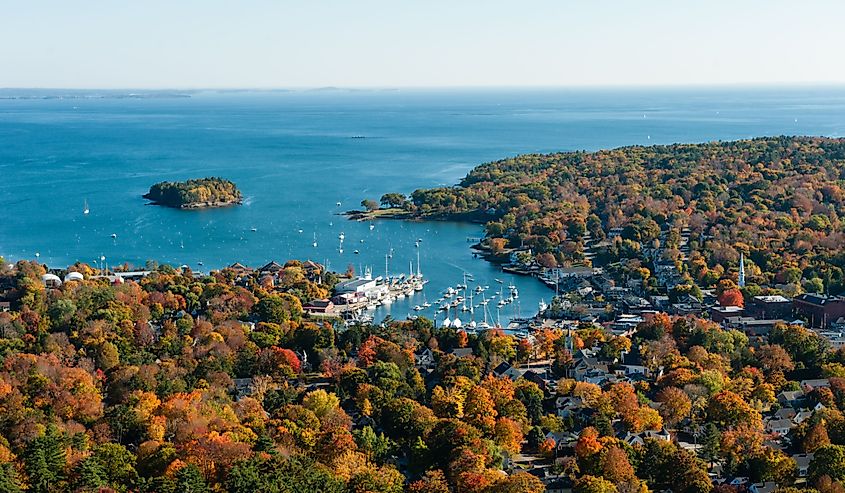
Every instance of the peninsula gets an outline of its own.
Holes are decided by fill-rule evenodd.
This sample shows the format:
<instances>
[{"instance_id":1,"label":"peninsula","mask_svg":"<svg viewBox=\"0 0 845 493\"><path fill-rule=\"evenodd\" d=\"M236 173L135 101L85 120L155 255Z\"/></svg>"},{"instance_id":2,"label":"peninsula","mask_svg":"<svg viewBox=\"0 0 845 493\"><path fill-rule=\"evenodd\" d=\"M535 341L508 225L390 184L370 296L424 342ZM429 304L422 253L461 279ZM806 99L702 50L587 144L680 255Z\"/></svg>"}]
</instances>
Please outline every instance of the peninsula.
<instances>
[{"instance_id":1,"label":"peninsula","mask_svg":"<svg viewBox=\"0 0 845 493\"><path fill-rule=\"evenodd\" d=\"M147 199L153 204L182 209L198 209L238 205L242 203L242 195L233 182L219 177L208 177L199 179L193 179L182 182L161 182L152 186L147 194L142 196Z\"/></svg>"},{"instance_id":2,"label":"peninsula","mask_svg":"<svg viewBox=\"0 0 845 493\"><path fill-rule=\"evenodd\" d=\"M845 263L838 251L842 235L845 200L841 179L845 158L845 139L782 136L727 142L626 147L612 150L523 155L484 164L473 169L457 186L418 190L405 200L386 194L381 205L401 209L401 216L421 220L460 220L484 223L486 232L481 249L509 260L521 257L519 271L541 273L560 268L607 267L627 269L628 278L641 280L652 296L660 292L657 274L672 265L676 271L673 286L714 290L725 275L737 279L741 256L751 268L747 287L759 295L760 286L781 285L792 295L801 290L820 291L845 289ZM370 201L370 215L376 206Z\"/></svg>"}]
</instances>

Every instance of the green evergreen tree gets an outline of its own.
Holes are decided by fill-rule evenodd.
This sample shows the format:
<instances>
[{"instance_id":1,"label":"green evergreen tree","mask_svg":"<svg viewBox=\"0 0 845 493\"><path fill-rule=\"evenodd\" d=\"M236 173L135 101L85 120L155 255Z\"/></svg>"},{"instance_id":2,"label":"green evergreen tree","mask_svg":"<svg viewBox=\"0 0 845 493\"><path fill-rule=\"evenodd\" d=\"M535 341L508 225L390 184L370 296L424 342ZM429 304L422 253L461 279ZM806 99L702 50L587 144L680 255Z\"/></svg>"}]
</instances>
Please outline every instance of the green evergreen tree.
<instances>
[{"instance_id":1,"label":"green evergreen tree","mask_svg":"<svg viewBox=\"0 0 845 493\"><path fill-rule=\"evenodd\" d=\"M24 468L29 478L29 493L49 493L56 490L64 479L64 471L66 464L66 454L62 438L54 426L50 425L44 434L30 441L25 450L23 456Z\"/></svg>"},{"instance_id":2,"label":"green evergreen tree","mask_svg":"<svg viewBox=\"0 0 845 493\"><path fill-rule=\"evenodd\" d=\"M199 469L195 465L191 464L179 470L176 474L176 484L175 493L210 493L210 490Z\"/></svg>"},{"instance_id":3,"label":"green evergreen tree","mask_svg":"<svg viewBox=\"0 0 845 493\"><path fill-rule=\"evenodd\" d=\"M97 460L92 457L89 457L80 462L74 469L75 480L73 482L75 490L84 491L95 491L100 487L106 485L106 472Z\"/></svg>"},{"instance_id":4,"label":"green evergreen tree","mask_svg":"<svg viewBox=\"0 0 845 493\"><path fill-rule=\"evenodd\" d=\"M265 433L261 433L263 434L259 435L252 449L257 452L264 452L272 454L275 454L274 443L271 437Z\"/></svg>"},{"instance_id":5,"label":"green evergreen tree","mask_svg":"<svg viewBox=\"0 0 845 493\"><path fill-rule=\"evenodd\" d=\"M719 431L715 424L708 422L702 440L701 457L709 463L711 464L719 458L721 446L721 436Z\"/></svg>"},{"instance_id":6,"label":"green evergreen tree","mask_svg":"<svg viewBox=\"0 0 845 493\"><path fill-rule=\"evenodd\" d=\"M17 478L17 474L12 463L6 463L4 464L0 464L0 491L7 493L19 493L22 491Z\"/></svg>"}]
</instances>

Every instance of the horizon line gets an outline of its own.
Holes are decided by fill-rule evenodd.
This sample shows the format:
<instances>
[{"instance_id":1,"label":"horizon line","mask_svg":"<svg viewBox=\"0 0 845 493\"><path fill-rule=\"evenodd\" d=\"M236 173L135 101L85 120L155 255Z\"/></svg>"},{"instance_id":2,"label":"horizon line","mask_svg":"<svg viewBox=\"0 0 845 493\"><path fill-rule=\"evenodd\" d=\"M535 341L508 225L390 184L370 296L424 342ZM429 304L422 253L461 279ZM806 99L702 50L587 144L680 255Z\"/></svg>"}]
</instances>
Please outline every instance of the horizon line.
<instances>
[{"instance_id":1,"label":"horizon line","mask_svg":"<svg viewBox=\"0 0 845 493\"><path fill-rule=\"evenodd\" d=\"M413 90L500 90L509 89L532 90L637 89L707 89L742 88L845 88L845 81L758 82L688 83L642 83L620 84L571 84L567 85L541 84L463 85L423 85L419 86L409 85L332 85L296 86L181 86L135 87L128 86L100 87L94 86L90 87L74 86L69 87L53 86L0 86L0 91L20 91L25 90L48 91L188 91L192 92L211 91L252 91L259 92L288 91L292 92L301 91L311 92L326 91L390 91Z\"/></svg>"}]
</instances>

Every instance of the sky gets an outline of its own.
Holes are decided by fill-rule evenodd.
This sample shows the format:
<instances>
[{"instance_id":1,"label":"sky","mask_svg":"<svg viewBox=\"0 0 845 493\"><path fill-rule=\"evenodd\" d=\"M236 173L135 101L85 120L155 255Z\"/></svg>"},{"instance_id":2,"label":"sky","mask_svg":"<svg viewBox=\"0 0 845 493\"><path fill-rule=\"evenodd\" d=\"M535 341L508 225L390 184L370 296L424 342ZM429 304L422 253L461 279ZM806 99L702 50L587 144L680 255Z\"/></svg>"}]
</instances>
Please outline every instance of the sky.
<instances>
[{"instance_id":1,"label":"sky","mask_svg":"<svg viewBox=\"0 0 845 493\"><path fill-rule=\"evenodd\" d=\"M598 86L845 83L845 64L841 63L845 37L845 0L357 0L0 0L0 87L87 88L233 88L360 87Z\"/></svg>"}]
</instances>

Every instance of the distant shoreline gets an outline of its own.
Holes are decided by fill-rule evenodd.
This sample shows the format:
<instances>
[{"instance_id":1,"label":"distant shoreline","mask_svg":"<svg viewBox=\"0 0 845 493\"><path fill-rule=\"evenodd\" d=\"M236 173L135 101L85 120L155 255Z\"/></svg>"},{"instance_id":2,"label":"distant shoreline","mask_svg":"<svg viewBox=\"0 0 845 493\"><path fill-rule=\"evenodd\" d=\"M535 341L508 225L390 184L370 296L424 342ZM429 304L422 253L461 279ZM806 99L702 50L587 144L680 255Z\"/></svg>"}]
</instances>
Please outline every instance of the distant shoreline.
<instances>
[{"instance_id":1,"label":"distant shoreline","mask_svg":"<svg viewBox=\"0 0 845 493\"><path fill-rule=\"evenodd\" d=\"M376 209L372 211L350 210L339 214L346 217L350 220L361 221L370 221L386 219L414 221L422 222L427 221L460 222L478 224L485 224L489 218L485 216L481 212L459 213L436 214L424 215L408 211L398 208L390 208L386 209Z\"/></svg>"}]
</instances>

